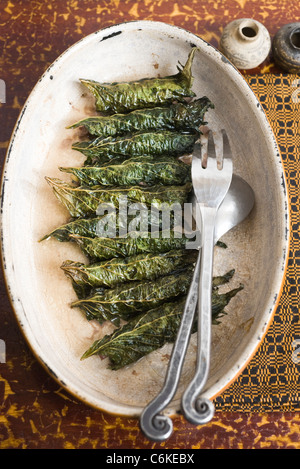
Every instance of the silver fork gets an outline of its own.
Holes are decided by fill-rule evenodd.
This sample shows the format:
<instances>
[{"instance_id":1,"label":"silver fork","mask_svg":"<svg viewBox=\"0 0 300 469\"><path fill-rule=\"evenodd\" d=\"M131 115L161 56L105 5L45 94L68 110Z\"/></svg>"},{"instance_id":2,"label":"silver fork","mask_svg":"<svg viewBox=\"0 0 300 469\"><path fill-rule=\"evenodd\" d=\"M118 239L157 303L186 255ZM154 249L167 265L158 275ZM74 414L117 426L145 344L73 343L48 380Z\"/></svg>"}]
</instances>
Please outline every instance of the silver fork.
<instances>
[{"instance_id":1,"label":"silver fork","mask_svg":"<svg viewBox=\"0 0 300 469\"><path fill-rule=\"evenodd\" d=\"M198 296L198 341L196 371L192 380L182 396L182 412L187 420L197 425L205 424L214 416L214 404L208 399L200 396L208 378L210 363L211 336L212 284L215 222L218 209L230 187L233 170L230 147L226 132L222 130L222 148L217 156L212 132L208 134L207 154L202 154L202 158L192 157L192 178L194 190L197 201L197 208L201 215L201 234L202 238L201 247L200 274Z\"/></svg>"},{"instance_id":2,"label":"silver fork","mask_svg":"<svg viewBox=\"0 0 300 469\"><path fill-rule=\"evenodd\" d=\"M145 408L141 416L140 424L144 434L149 438L156 441L163 441L171 435L173 427L171 419L167 416L160 413L171 401L175 394L178 384L192 329L198 297L198 291L201 260L201 247L199 247L199 254L197 259L191 284L187 297L186 303L177 337L173 347L164 385L161 391ZM222 131L224 140L223 149L223 153L228 156L230 153L229 143L226 134ZM212 416L214 410L210 403L208 405L211 413L207 416L209 421ZM211 135L209 139L208 151L209 155L213 144ZM195 162L198 164L196 152L193 156L193 165L195 173ZM200 173L196 178L195 187L198 187L198 182ZM228 184L229 189L231 177ZM202 219L198 217L197 222ZM216 166L213 171L217 171ZM219 206L219 204L216 209L216 213ZM201 414L201 423L203 419ZM223 198L226 196L225 191ZM226 163L226 171L227 169L227 161ZM187 416L189 417L189 411Z\"/></svg>"}]
</instances>

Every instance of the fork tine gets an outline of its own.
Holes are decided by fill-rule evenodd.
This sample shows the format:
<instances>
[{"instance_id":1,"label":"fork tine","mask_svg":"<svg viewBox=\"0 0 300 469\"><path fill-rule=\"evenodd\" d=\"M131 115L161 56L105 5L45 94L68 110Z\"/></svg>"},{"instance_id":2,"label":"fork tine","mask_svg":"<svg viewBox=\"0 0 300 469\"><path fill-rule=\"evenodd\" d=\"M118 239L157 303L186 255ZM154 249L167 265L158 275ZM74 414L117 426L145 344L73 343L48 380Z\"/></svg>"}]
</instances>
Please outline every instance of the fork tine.
<instances>
[{"instance_id":1,"label":"fork tine","mask_svg":"<svg viewBox=\"0 0 300 469\"><path fill-rule=\"evenodd\" d=\"M208 154L210 158L216 158L216 149L213 134L214 133L210 130L208 134L207 143L207 156Z\"/></svg>"},{"instance_id":2,"label":"fork tine","mask_svg":"<svg viewBox=\"0 0 300 469\"><path fill-rule=\"evenodd\" d=\"M222 165L222 169L225 170L232 172L232 168L233 164L232 159L232 154L230 144L227 133L224 129L221 130L223 145L223 149L222 154L223 152Z\"/></svg>"},{"instance_id":3,"label":"fork tine","mask_svg":"<svg viewBox=\"0 0 300 469\"><path fill-rule=\"evenodd\" d=\"M208 161L211 160L216 159L216 152L214 139L213 134L214 133L210 130L207 135L203 135L202 140L202 150L201 154L202 156L201 158L202 168L207 168L208 164Z\"/></svg>"},{"instance_id":4,"label":"fork tine","mask_svg":"<svg viewBox=\"0 0 300 469\"><path fill-rule=\"evenodd\" d=\"M221 131L223 139L223 157L226 158L231 158L231 149L230 144L227 133L226 133L225 129L222 129Z\"/></svg>"}]
</instances>

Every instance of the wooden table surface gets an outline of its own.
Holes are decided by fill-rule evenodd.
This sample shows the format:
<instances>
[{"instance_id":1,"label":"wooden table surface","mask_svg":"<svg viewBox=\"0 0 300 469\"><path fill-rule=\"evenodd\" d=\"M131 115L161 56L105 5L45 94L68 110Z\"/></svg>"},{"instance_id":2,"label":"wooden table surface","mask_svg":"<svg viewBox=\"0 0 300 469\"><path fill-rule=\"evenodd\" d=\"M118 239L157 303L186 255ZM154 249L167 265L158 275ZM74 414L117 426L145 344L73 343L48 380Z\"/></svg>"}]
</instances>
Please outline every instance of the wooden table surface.
<instances>
[{"instance_id":1,"label":"wooden table surface","mask_svg":"<svg viewBox=\"0 0 300 469\"><path fill-rule=\"evenodd\" d=\"M218 412L210 423L202 427L195 427L178 416L174 421L174 433L166 443L154 443L147 440L140 431L138 420L108 415L85 405L59 386L34 357L20 331L7 295L3 277L1 275L0 296L0 338L6 345L6 363L0 363L0 449L147 449L250 449L300 449L300 412L250 413L228 413ZM0 78L6 84L6 102L1 104L0 151L2 168L11 134L19 113L32 88L46 69L64 50L83 37L97 30L120 22L136 20L156 20L180 26L196 34L217 47L224 26L234 19L244 17L253 18L263 23L272 37L283 24L300 21L300 9L299 0L284 0L280 2L272 0L208 0L204 2L197 0L176 1L166 0L44 0L0 0L0 74ZM264 73L278 71L270 57L259 70Z\"/></svg>"}]
</instances>

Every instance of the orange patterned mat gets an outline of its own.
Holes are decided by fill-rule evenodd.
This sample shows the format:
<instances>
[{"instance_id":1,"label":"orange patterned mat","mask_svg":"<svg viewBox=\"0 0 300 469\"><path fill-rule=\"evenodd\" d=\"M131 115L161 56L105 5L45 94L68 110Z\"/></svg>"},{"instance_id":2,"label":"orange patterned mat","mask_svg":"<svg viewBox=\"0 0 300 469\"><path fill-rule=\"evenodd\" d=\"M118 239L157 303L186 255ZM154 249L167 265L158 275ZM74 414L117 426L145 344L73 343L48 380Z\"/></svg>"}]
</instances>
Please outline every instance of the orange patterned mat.
<instances>
[{"instance_id":1,"label":"orange patterned mat","mask_svg":"<svg viewBox=\"0 0 300 469\"><path fill-rule=\"evenodd\" d=\"M300 166L300 76L294 75L269 75L254 75L245 77L254 92L263 106L271 124L280 149L286 178L290 204L290 251L288 257L288 266L282 293L272 324L259 349L240 377L224 392L215 400L216 410L237 411L285 411L300 410L300 332L299 305L300 291L299 287L300 261L300 231L299 202Z\"/></svg>"}]
</instances>

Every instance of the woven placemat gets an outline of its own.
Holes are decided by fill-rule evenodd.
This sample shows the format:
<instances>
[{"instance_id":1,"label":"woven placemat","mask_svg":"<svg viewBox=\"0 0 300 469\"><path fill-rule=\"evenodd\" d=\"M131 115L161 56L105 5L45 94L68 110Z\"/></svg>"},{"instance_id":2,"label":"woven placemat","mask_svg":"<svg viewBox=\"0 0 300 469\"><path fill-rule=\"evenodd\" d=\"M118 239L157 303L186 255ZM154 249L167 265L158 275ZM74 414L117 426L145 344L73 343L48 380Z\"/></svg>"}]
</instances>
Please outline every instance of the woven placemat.
<instances>
[{"instance_id":1,"label":"woven placemat","mask_svg":"<svg viewBox=\"0 0 300 469\"><path fill-rule=\"evenodd\" d=\"M237 380L215 400L216 410L261 412L266 411L295 411L300 410L300 323L299 319L300 279L300 224L299 203L300 167L300 76L294 75L267 75L250 75L245 77L264 109L272 127L281 152L288 190L290 203L290 229L291 233L290 246L288 257L288 266L281 296L271 325L258 351Z\"/></svg>"}]
</instances>

